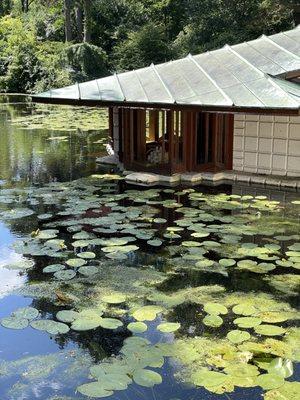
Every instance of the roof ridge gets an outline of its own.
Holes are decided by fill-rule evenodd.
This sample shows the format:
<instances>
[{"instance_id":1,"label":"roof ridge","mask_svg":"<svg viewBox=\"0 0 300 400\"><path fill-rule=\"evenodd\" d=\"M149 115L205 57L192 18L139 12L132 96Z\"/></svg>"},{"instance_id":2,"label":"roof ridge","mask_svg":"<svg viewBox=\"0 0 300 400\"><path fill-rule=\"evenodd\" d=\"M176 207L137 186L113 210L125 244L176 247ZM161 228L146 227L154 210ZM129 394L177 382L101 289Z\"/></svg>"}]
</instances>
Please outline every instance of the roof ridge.
<instances>
[{"instance_id":1,"label":"roof ridge","mask_svg":"<svg viewBox=\"0 0 300 400\"><path fill-rule=\"evenodd\" d=\"M161 83L168 94L170 98L173 102L175 105L176 101L166 84L163 80L158 71L157 70L156 65L155 67L154 63L151 63L150 67L153 69Z\"/></svg>"},{"instance_id":2,"label":"roof ridge","mask_svg":"<svg viewBox=\"0 0 300 400\"><path fill-rule=\"evenodd\" d=\"M293 57L295 57L295 58L300 60L300 57L296 54L295 54L292 52L286 49L272 40L270 37L263 34L261 37L261 38L266 40L272 43L272 44L280 49Z\"/></svg>"},{"instance_id":3,"label":"roof ridge","mask_svg":"<svg viewBox=\"0 0 300 400\"><path fill-rule=\"evenodd\" d=\"M258 68L252 64L242 56L238 54L235 50L233 50L231 46L227 45L226 44L226 48L227 48L235 54L241 59L244 61L254 69L256 70L263 76L274 86L284 93L290 97L288 93L275 82L271 79L269 78L272 77L272 78L274 77L269 74L265 73ZM294 99L291 98L291 101L295 102ZM250 89L249 90L254 94ZM257 97L256 95L255 97Z\"/></svg>"},{"instance_id":4,"label":"roof ridge","mask_svg":"<svg viewBox=\"0 0 300 400\"><path fill-rule=\"evenodd\" d=\"M123 101L126 101L126 97L121 85L119 78L117 73L116 72L112 75L114 76L116 80L118 85L123 97Z\"/></svg>"},{"instance_id":5,"label":"roof ridge","mask_svg":"<svg viewBox=\"0 0 300 400\"><path fill-rule=\"evenodd\" d=\"M186 58L190 59L205 75L213 84L222 95L223 97L229 101L231 106L234 106L234 102L216 82L205 70L202 66L200 66L194 58L194 57L190 52L189 54Z\"/></svg>"}]
</instances>

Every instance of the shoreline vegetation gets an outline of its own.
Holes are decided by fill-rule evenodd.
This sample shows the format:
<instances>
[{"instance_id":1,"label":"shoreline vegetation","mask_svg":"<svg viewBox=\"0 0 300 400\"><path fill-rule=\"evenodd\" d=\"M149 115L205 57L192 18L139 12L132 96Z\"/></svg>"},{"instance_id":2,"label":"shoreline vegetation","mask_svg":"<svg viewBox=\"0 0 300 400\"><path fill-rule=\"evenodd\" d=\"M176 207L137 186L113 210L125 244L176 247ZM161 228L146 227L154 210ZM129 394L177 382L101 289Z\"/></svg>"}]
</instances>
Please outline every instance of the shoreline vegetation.
<instances>
[{"instance_id":1,"label":"shoreline vegetation","mask_svg":"<svg viewBox=\"0 0 300 400\"><path fill-rule=\"evenodd\" d=\"M294 28L297 16L292 1L280 0L257 0L229 2L225 0L205 0L200 2L196 0L114 0L109 2L102 0L55 0L51 1L37 0L3 0L0 5L0 92L9 93L33 93L105 76L115 72L125 71L186 56L190 52L194 54L220 47L226 43L232 44L257 38L261 34L270 34Z\"/></svg>"}]
</instances>

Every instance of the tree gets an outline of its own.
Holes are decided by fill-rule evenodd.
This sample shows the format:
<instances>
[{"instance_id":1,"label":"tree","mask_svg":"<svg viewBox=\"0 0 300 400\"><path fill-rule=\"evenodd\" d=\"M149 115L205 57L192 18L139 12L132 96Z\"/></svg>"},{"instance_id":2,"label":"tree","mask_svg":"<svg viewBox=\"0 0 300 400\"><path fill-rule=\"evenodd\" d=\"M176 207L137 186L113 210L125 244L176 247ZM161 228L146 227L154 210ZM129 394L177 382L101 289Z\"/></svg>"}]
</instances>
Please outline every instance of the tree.
<instances>
[{"instance_id":1,"label":"tree","mask_svg":"<svg viewBox=\"0 0 300 400\"><path fill-rule=\"evenodd\" d=\"M73 4L72 0L64 0L64 7L65 25L65 38L66 42L71 42L72 40L72 29L71 18L72 2Z\"/></svg>"},{"instance_id":2,"label":"tree","mask_svg":"<svg viewBox=\"0 0 300 400\"><path fill-rule=\"evenodd\" d=\"M172 56L172 46L166 39L164 29L160 26L156 26L151 23L144 25L139 31L128 34L128 38L117 45L114 50L114 57L116 66L118 70L126 70L139 68L154 63L163 62L170 59Z\"/></svg>"},{"instance_id":3,"label":"tree","mask_svg":"<svg viewBox=\"0 0 300 400\"><path fill-rule=\"evenodd\" d=\"M84 42L88 43L91 42L91 0L83 0L84 18Z\"/></svg>"}]
</instances>

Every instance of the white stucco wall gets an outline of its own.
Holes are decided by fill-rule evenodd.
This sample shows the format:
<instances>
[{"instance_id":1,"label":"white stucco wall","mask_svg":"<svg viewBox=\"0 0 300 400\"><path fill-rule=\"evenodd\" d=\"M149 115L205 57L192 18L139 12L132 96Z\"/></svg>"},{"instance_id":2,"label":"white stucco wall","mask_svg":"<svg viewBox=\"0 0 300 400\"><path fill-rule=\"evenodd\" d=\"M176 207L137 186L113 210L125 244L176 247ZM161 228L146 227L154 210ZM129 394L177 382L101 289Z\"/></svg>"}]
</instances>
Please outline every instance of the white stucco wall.
<instances>
[{"instance_id":1,"label":"white stucco wall","mask_svg":"<svg viewBox=\"0 0 300 400\"><path fill-rule=\"evenodd\" d=\"M294 177L300 177L300 116L292 117L236 114L234 124L233 166L233 170L271 175L282 175Z\"/></svg>"}]
</instances>

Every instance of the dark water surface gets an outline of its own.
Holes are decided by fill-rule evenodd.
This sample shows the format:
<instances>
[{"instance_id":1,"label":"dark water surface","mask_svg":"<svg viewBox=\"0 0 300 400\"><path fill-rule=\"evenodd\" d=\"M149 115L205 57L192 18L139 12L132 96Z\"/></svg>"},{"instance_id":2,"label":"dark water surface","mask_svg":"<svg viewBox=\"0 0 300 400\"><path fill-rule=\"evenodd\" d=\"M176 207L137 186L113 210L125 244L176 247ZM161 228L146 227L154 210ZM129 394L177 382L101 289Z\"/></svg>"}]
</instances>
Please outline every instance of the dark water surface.
<instances>
[{"instance_id":1,"label":"dark water surface","mask_svg":"<svg viewBox=\"0 0 300 400\"><path fill-rule=\"evenodd\" d=\"M292 203L300 199L297 193L243 186L195 187L197 193L204 192L205 204L190 196L194 194L177 187L173 192L159 188L154 192L128 187L123 182L101 175L107 172L98 169L95 158L106 153L104 147L107 140L106 113L102 110L74 110L69 107L41 107L30 104L26 98L1 96L0 105L0 320L22 307L31 306L39 311L39 319L56 320L57 311L66 310L99 309L105 303L103 296L112 293L125 295L127 301L121 305L105 305L103 315L121 320L124 325L117 329L98 328L84 331L70 329L67 333L55 335L29 327L22 329L8 329L0 325L0 400L51 399L87 399L76 388L90 381L88 368L103 361L121 362L120 352L129 336L148 338L150 350L159 343L173 343L176 347L171 351L187 353L178 358L164 355L163 366L144 362L143 366L161 375L163 382L150 388L133 382L126 390L114 390L109 400L199 400L232 399L259 400L266 391L253 384L248 387L223 388L208 390L200 384L195 387L192 376L202 368L223 372L224 365L201 358L200 348L219 343L224 350L213 353L225 363L230 342L225 338L228 332L237 328L232 320L243 315L233 315L233 305L246 303L258 308L257 312L285 312L290 316L280 323L273 323L285 329L285 334L270 338L284 342L292 330L293 341L285 351L257 354L248 363L253 365L262 358L292 360L293 373L286 377L288 381L300 381L299 329L300 255L299 205ZM100 272L94 276L82 276L79 271L72 281L57 280L50 274L43 273L43 268L52 264L65 263L66 259L75 257L82 251L95 252L95 258L87 261L87 265L96 265ZM102 248L109 248L112 244L72 247L75 232L87 232L91 239L135 238L127 244L138 246L123 257L122 248L110 259ZM148 329L143 333L132 333L125 326L134 320L134 311L144 305L157 305L163 308L153 320L145 320ZM202 323L206 314L203 305L210 302L224 304L229 309L222 326L213 328ZM247 259L274 264L273 270L258 273L250 268L222 267L217 263L222 258ZM58 229L59 233L53 237L63 240L66 247L45 249L43 240L38 241L37 247L31 248L40 229ZM214 261L214 267L195 266L193 243L200 241L221 242L222 253L211 243L205 244L205 259ZM245 243L251 243L262 249L266 244L279 246L273 252L268 250L268 260L246 252L237 257L235 251ZM163 321L180 323L180 329L174 333L161 333L156 327ZM26 217L12 218L8 212L23 209L35 211ZM191 232L201 232L202 228L188 230L197 223L203 223L203 230L210 229L206 237L191 236ZM233 194L257 196L258 205L251 199L244 198L245 208L241 211L241 197L227 197ZM254 227L253 231L243 232L238 218L242 211L247 225ZM250 328L251 340L261 344L269 336L258 335ZM183 217L177 210L171 203L182 203L187 210ZM187 221L182 231L170 228L176 226L180 216ZM220 192L234 203L228 208L223 206ZM275 261L289 258L289 266L276 265ZM34 260L32 268L23 268L23 260ZM195 359L188 358L194 345L198 353ZM288 389L288 396L281 399L296 399L294 391ZM281 390L283 383L274 383L270 390ZM150 245L151 239L162 240L162 246ZM87 218L104 218L94 226ZM131 349L133 356L140 357L141 348ZM266 201L278 201L276 211ZM226 225L235 228L226 232L218 229ZM169 231L179 235L173 238L165 236ZM239 349L239 358L250 354ZM208 341L199 345L197 338L204 338ZM73 219L78 221L68 225L63 222ZM192 211L204 208L196 217ZM119 225L120 212L126 216ZM166 219L155 224L154 218ZM296 254L286 255L289 250ZM124 224L125 232L119 227Z\"/></svg>"}]
</instances>

